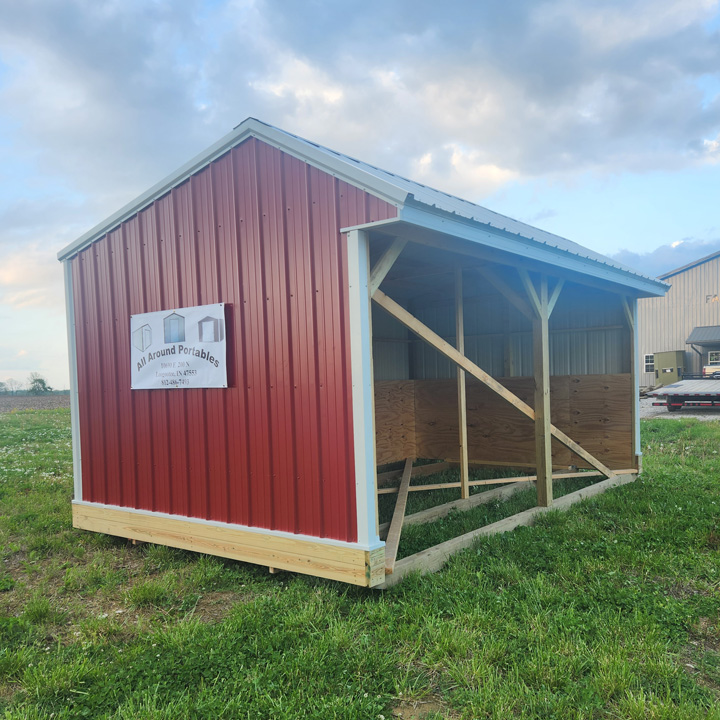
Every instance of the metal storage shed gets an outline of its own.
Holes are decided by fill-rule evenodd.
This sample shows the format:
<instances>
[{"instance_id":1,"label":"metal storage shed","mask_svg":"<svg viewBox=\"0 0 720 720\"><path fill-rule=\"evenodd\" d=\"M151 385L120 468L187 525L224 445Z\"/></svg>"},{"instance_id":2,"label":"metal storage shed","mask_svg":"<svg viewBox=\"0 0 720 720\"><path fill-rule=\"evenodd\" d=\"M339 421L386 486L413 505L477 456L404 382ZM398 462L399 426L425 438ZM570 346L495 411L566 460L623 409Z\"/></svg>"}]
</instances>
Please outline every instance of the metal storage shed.
<instances>
[{"instance_id":1,"label":"metal storage shed","mask_svg":"<svg viewBox=\"0 0 720 720\"><path fill-rule=\"evenodd\" d=\"M639 465L635 329L637 298L663 295L666 286L563 239L324 148L250 118L208 150L59 253L65 268L71 371L75 487L74 526L368 586L382 585L394 564L414 457L459 463L459 503L471 503L468 463L536 469L539 507L552 505L553 468L590 468L611 483L631 478ZM378 465L406 461L399 487L379 489L399 495L386 543L380 540L377 515ZM211 351L192 334L214 317L218 344ZM162 317L186 316L183 334L174 326L162 350L154 350L163 338ZM203 382L197 373L220 358L224 378ZM153 375L138 385L135 375L151 367Z\"/></svg>"}]
</instances>

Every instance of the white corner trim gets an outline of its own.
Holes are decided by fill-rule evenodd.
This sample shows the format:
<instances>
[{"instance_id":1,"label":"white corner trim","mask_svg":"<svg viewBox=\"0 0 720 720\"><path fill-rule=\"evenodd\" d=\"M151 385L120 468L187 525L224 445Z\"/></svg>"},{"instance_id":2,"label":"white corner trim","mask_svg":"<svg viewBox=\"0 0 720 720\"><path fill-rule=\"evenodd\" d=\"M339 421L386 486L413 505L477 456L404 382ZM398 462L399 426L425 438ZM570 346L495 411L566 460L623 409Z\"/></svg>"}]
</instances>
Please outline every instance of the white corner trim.
<instances>
[{"instance_id":1,"label":"white corner trim","mask_svg":"<svg viewBox=\"0 0 720 720\"><path fill-rule=\"evenodd\" d=\"M82 500L82 471L79 414L78 376L77 365L77 354L74 299L74 295L71 260L63 261L65 288L66 318L68 340L71 426L74 487L74 500Z\"/></svg>"},{"instance_id":2,"label":"white corner trim","mask_svg":"<svg viewBox=\"0 0 720 720\"><path fill-rule=\"evenodd\" d=\"M376 463L373 409L372 357L370 301L368 290L369 266L369 245L367 232L352 229L347 235L348 261L350 344L354 454L358 543L375 546L380 543L377 531L376 504Z\"/></svg>"},{"instance_id":3,"label":"white corner trim","mask_svg":"<svg viewBox=\"0 0 720 720\"><path fill-rule=\"evenodd\" d=\"M632 324L631 335L633 342L633 346L631 349L632 358L631 359L635 372L631 373L634 379L633 395L634 409L634 429L635 445L634 452L637 457L642 457L642 450L640 428L639 398L640 376L639 334L638 329L638 299L632 296L629 300L630 312L632 316Z\"/></svg>"}]
</instances>

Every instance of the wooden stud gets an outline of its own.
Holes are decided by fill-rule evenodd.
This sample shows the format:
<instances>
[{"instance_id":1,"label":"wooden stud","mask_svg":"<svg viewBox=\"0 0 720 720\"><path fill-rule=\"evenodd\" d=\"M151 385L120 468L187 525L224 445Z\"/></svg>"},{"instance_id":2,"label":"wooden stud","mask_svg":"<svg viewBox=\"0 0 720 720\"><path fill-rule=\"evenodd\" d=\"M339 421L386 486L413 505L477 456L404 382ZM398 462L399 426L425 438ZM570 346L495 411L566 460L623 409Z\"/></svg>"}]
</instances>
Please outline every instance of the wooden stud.
<instances>
[{"instance_id":1,"label":"wooden stud","mask_svg":"<svg viewBox=\"0 0 720 720\"><path fill-rule=\"evenodd\" d=\"M412 468L413 458L407 458L404 471L399 490L386 542L385 551L385 568L386 574L392 574L397 554L404 519Z\"/></svg>"},{"instance_id":2,"label":"wooden stud","mask_svg":"<svg viewBox=\"0 0 720 720\"><path fill-rule=\"evenodd\" d=\"M426 342L487 386L530 419L535 420L535 414L533 409L479 367L458 351L405 309L378 289L373 297L373 301ZM615 474L599 460L585 450L552 424L550 427L552 436L578 455L590 465L608 477Z\"/></svg>"},{"instance_id":3,"label":"wooden stud","mask_svg":"<svg viewBox=\"0 0 720 720\"><path fill-rule=\"evenodd\" d=\"M407 239L399 238L395 238L391 244L372 269L369 281L369 294L372 297L401 253L408 241Z\"/></svg>"},{"instance_id":4,"label":"wooden stud","mask_svg":"<svg viewBox=\"0 0 720 720\"><path fill-rule=\"evenodd\" d=\"M406 516L404 520L404 526L428 523L446 516L453 511L466 511L482 504L486 504L496 500L506 499L528 486L521 483L514 483L500 488L496 488L472 495L467 499L459 499L423 510ZM389 528L390 522L380 524L381 535Z\"/></svg>"},{"instance_id":5,"label":"wooden stud","mask_svg":"<svg viewBox=\"0 0 720 720\"><path fill-rule=\"evenodd\" d=\"M510 478L505 481L515 480L510 484L473 495L466 500L456 500L405 516L404 521L404 526L427 523L443 517L456 510L462 512L482 504L486 504L498 499L505 499L528 487L516 478ZM554 474L553 479L576 478L576 477L591 478L603 477L599 471L589 471L584 473L576 472L560 473ZM637 470L633 469L618 470L618 475L637 474ZM390 522L380 524L380 532L383 533L389 528ZM519 479L530 481L536 480L534 475Z\"/></svg>"},{"instance_id":6,"label":"wooden stud","mask_svg":"<svg viewBox=\"0 0 720 720\"><path fill-rule=\"evenodd\" d=\"M421 552L402 559L396 563L394 571L378 589L385 589L396 584L410 573L419 571L425 573L438 571L452 555L473 545L479 538L513 530L518 527L531 525L537 517L550 509L545 507L535 507L452 539ZM590 486L564 496L556 501L553 510L563 510L578 502L602 493L611 488L633 482L637 475L633 473L619 474Z\"/></svg>"},{"instance_id":7,"label":"wooden stud","mask_svg":"<svg viewBox=\"0 0 720 720\"><path fill-rule=\"evenodd\" d=\"M535 384L534 397L535 421L535 445L537 480L537 498L539 506L546 507L552 505L553 499L552 476L551 423L550 398L548 286L546 275L541 275L539 293L535 293L537 315L533 322L533 368ZM528 277L529 287L534 287Z\"/></svg>"},{"instance_id":8,"label":"wooden stud","mask_svg":"<svg viewBox=\"0 0 720 720\"><path fill-rule=\"evenodd\" d=\"M468 486L473 487L498 484L512 484L537 481L537 475L529 475L527 476L521 476L470 481ZM605 475L599 471L569 471L567 472L554 472L552 475L552 480L564 479L582 477L605 477ZM408 488L408 492L416 492L430 490L442 490L461 487L459 482L450 482L450 483L419 485L414 485ZM386 487L379 489L378 494L396 494L399 490L398 486ZM614 471L617 474L637 472L637 468L632 468Z\"/></svg>"},{"instance_id":9,"label":"wooden stud","mask_svg":"<svg viewBox=\"0 0 720 720\"><path fill-rule=\"evenodd\" d=\"M411 478L423 477L443 472L456 466L456 462L439 462L412 467ZM393 480L402 477L405 469L399 470L388 471L377 475L378 486L381 487L386 485Z\"/></svg>"},{"instance_id":10,"label":"wooden stud","mask_svg":"<svg viewBox=\"0 0 720 720\"><path fill-rule=\"evenodd\" d=\"M465 370L458 366L456 369L457 375L458 413L459 441L459 453L461 488L461 498L468 498L470 495L468 482L469 478L468 452L467 413ZM455 301L456 323L456 345L459 353L465 356L464 327L463 285L462 267L458 265L455 270Z\"/></svg>"}]
</instances>

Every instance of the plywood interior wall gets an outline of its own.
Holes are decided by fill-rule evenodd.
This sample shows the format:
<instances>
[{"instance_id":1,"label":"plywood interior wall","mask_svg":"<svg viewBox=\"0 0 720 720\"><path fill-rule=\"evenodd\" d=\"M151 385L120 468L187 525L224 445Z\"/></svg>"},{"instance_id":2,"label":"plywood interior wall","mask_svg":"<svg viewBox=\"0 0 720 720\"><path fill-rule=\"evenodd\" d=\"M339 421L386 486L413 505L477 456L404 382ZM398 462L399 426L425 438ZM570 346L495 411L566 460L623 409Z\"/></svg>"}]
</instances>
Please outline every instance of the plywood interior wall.
<instances>
[{"instance_id":1,"label":"plywood interior wall","mask_svg":"<svg viewBox=\"0 0 720 720\"><path fill-rule=\"evenodd\" d=\"M457 386L455 380L404 380L375 383L377 463L384 464L401 460L409 456L453 460L459 459L458 441ZM632 445L632 422L631 405L633 397L630 374L556 376L551 378L551 421L588 451L613 469L633 468L635 461ZM470 462L533 464L535 459L533 422L476 380L467 378L468 445ZM499 378L500 382L529 405L533 405L533 378ZM553 440L553 464L587 466L566 448Z\"/></svg>"}]
</instances>

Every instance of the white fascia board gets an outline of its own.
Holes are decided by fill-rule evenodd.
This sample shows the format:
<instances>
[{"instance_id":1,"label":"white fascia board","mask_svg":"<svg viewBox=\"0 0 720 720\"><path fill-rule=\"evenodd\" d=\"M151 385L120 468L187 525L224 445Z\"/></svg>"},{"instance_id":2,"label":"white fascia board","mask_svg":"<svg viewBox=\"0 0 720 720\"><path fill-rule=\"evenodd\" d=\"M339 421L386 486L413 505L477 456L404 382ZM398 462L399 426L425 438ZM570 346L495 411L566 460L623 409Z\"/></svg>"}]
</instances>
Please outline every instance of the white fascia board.
<instances>
[{"instance_id":1,"label":"white fascia board","mask_svg":"<svg viewBox=\"0 0 720 720\"><path fill-rule=\"evenodd\" d=\"M620 285L653 296L663 296L669 287L667 283L644 278L609 266L604 266L591 259L576 255L560 248L556 248L501 230L491 231L472 223L472 221L464 221L415 207L402 206L398 211L398 216L395 222L404 222L484 245L528 259L535 260Z\"/></svg>"},{"instance_id":2,"label":"white fascia board","mask_svg":"<svg viewBox=\"0 0 720 720\"><path fill-rule=\"evenodd\" d=\"M282 131L267 125L250 117L225 136L144 193L90 230L58 253L58 260L69 258L185 181L191 176L233 148L251 137L257 138L276 148L374 195L394 205L402 204L408 196L406 191L356 167L346 161Z\"/></svg>"}]
</instances>

